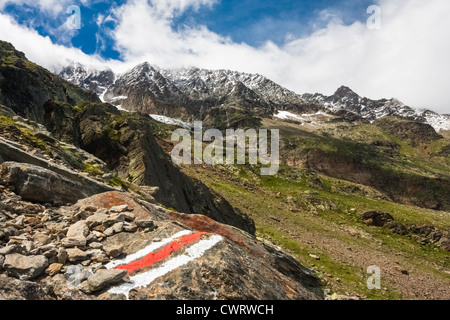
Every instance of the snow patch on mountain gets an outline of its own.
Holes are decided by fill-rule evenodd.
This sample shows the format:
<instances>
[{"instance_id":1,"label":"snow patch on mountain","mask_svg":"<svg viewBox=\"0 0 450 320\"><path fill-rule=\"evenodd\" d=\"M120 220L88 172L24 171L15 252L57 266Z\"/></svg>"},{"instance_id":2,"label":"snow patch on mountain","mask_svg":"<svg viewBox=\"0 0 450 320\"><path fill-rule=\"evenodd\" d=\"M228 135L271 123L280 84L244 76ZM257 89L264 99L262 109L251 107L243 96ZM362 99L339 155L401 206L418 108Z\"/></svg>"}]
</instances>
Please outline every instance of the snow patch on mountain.
<instances>
[{"instance_id":1,"label":"snow patch on mountain","mask_svg":"<svg viewBox=\"0 0 450 320\"><path fill-rule=\"evenodd\" d=\"M178 126L186 129L190 130L194 127L192 123L185 122L181 120L168 117L160 115L150 114L150 117L159 122L166 124Z\"/></svg>"}]
</instances>

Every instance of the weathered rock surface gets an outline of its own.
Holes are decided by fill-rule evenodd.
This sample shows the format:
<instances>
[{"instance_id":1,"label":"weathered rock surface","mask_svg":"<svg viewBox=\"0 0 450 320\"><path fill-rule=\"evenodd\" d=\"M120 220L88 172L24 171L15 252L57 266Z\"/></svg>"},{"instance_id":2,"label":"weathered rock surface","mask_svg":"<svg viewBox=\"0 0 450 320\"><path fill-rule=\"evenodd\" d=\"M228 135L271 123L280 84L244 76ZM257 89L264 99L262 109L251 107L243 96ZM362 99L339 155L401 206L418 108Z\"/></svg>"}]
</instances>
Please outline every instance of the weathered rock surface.
<instances>
[{"instance_id":1,"label":"weathered rock surface","mask_svg":"<svg viewBox=\"0 0 450 320\"><path fill-rule=\"evenodd\" d=\"M99 270L93 275L88 278L86 286L87 292L90 293L96 292L115 284L121 281L127 274L127 270L122 270L112 269L108 270L104 269Z\"/></svg>"},{"instance_id":2,"label":"weathered rock surface","mask_svg":"<svg viewBox=\"0 0 450 320\"><path fill-rule=\"evenodd\" d=\"M24 163L4 162L0 167L0 178L8 184L14 186L18 194L24 199L29 201L33 201L41 203L73 203L77 200L85 198L95 194L111 190L112 188L92 181L79 176L79 180L73 180L51 171L38 166Z\"/></svg>"},{"instance_id":3,"label":"weathered rock surface","mask_svg":"<svg viewBox=\"0 0 450 320\"><path fill-rule=\"evenodd\" d=\"M44 272L48 265L48 259L43 256L26 256L19 254L10 254L6 255L3 267L8 273L8 275L17 278L21 280L30 280L35 278L39 276Z\"/></svg>"}]
</instances>

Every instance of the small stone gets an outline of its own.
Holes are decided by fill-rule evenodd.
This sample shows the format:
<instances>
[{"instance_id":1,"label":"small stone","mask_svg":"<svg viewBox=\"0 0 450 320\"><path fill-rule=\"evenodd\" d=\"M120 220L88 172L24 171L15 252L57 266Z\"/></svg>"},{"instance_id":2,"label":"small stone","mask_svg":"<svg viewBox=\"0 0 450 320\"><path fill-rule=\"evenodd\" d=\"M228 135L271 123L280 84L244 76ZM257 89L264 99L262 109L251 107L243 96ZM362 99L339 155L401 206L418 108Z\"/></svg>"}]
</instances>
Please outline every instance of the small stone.
<instances>
[{"instance_id":1,"label":"small stone","mask_svg":"<svg viewBox=\"0 0 450 320\"><path fill-rule=\"evenodd\" d=\"M53 263L47 268L45 272L48 276L52 277L61 271L63 264L57 263Z\"/></svg>"},{"instance_id":2,"label":"small stone","mask_svg":"<svg viewBox=\"0 0 450 320\"><path fill-rule=\"evenodd\" d=\"M103 222L103 226L105 226L105 228L108 228L112 226L117 223L124 222L126 218L125 214L121 213L113 213L115 214L111 214L110 217Z\"/></svg>"},{"instance_id":3,"label":"small stone","mask_svg":"<svg viewBox=\"0 0 450 320\"><path fill-rule=\"evenodd\" d=\"M26 252L31 252L34 248L34 243L31 241L23 241L22 243L22 247L25 248Z\"/></svg>"},{"instance_id":4,"label":"small stone","mask_svg":"<svg viewBox=\"0 0 450 320\"><path fill-rule=\"evenodd\" d=\"M37 233L33 236L33 240L42 246L42 245L46 245L50 243L51 243L51 237L43 233Z\"/></svg>"},{"instance_id":5,"label":"small stone","mask_svg":"<svg viewBox=\"0 0 450 320\"><path fill-rule=\"evenodd\" d=\"M142 229L154 228L154 222L151 220L136 220L135 222L138 227Z\"/></svg>"},{"instance_id":6,"label":"small stone","mask_svg":"<svg viewBox=\"0 0 450 320\"><path fill-rule=\"evenodd\" d=\"M0 249L0 255L8 255L8 254L16 252L18 250L18 246L14 245L10 245L12 246L7 246L3 248Z\"/></svg>"},{"instance_id":7,"label":"small stone","mask_svg":"<svg viewBox=\"0 0 450 320\"><path fill-rule=\"evenodd\" d=\"M93 275L88 278L88 288L90 292L96 292L122 281L122 278L128 274L127 270L111 269L108 270L104 269L100 269Z\"/></svg>"},{"instance_id":8,"label":"small stone","mask_svg":"<svg viewBox=\"0 0 450 320\"><path fill-rule=\"evenodd\" d=\"M102 241L106 236L103 232L95 231L91 232L97 237L97 241Z\"/></svg>"},{"instance_id":9,"label":"small stone","mask_svg":"<svg viewBox=\"0 0 450 320\"><path fill-rule=\"evenodd\" d=\"M316 260L320 260L320 257L316 255L312 254L309 254L310 257Z\"/></svg>"},{"instance_id":10,"label":"small stone","mask_svg":"<svg viewBox=\"0 0 450 320\"><path fill-rule=\"evenodd\" d=\"M133 223L134 224L125 223L124 226L123 231L130 233L133 233L137 231L138 229L137 225Z\"/></svg>"},{"instance_id":11,"label":"small stone","mask_svg":"<svg viewBox=\"0 0 450 320\"><path fill-rule=\"evenodd\" d=\"M132 212L126 212L121 214L125 217L125 221L131 222L135 220L136 217L135 216Z\"/></svg>"},{"instance_id":12,"label":"small stone","mask_svg":"<svg viewBox=\"0 0 450 320\"><path fill-rule=\"evenodd\" d=\"M87 280L92 274L92 273L86 270L80 265L72 265L67 268L67 269L64 275L67 280L71 283L76 286L80 285L83 281Z\"/></svg>"},{"instance_id":13,"label":"small stone","mask_svg":"<svg viewBox=\"0 0 450 320\"><path fill-rule=\"evenodd\" d=\"M87 254L90 259L91 260L95 262L101 262L101 263L105 262L109 262L109 258L108 257L102 250L98 249L94 249L87 251Z\"/></svg>"},{"instance_id":14,"label":"small stone","mask_svg":"<svg viewBox=\"0 0 450 320\"><path fill-rule=\"evenodd\" d=\"M119 245L115 245L113 246L107 246L104 248L106 253L107 254L113 258L115 258L121 255L124 249L123 246Z\"/></svg>"},{"instance_id":15,"label":"small stone","mask_svg":"<svg viewBox=\"0 0 450 320\"><path fill-rule=\"evenodd\" d=\"M44 272L48 265L48 259L44 256L26 256L19 254L10 254L5 257L3 267L8 273L8 275L17 278L21 280L30 280L36 278Z\"/></svg>"},{"instance_id":16,"label":"small stone","mask_svg":"<svg viewBox=\"0 0 450 320\"><path fill-rule=\"evenodd\" d=\"M88 236L89 232L89 229L87 225L86 221L79 221L77 222L71 226L69 228L66 236L69 238L79 238L84 239Z\"/></svg>"},{"instance_id":17,"label":"small stone","mask_svg":"<svg viewBox=\"0 0 450 320\"><path fill-rule=\"evenodd\" d=\"M86 261L82 261L81 264L82 266L86 267L90 265L91 264L91 260L84 260Z\"/></svg>"},{"instance_id":18,"label":"small stone","mask_svg":"<svg viewBox=\"0 0 450 320\"><path fill-rule=\"evenodd\" d=\"M102 244L98 242L93 242L89 244L89 247L93 249L103 249L103 244Z\"/></svg>"},{"instance_id":19,"label":"small stone","mask_svg":"<svg viewBox=\"0 0 450 320\"><path fill-rule=\"evenodd\" d=\"M88 256L86 252L81 250L77 248L70 248L72 249L67 249L67 252L68 258L70 262L83 261L88 259Z\"/></svg>"},{"instance_id":20,"label":"small stone","mask_svg":"<svg viewBox=\"0 0 450 320\"><path fill-rule=\"evenodd\" d=\"M96 242L98 239L96 235L92 233L90 233L86 239L87 244L89 244L93 242Z\"/></svg>"},{"instance_id":21,"label":"small stone","mask_svg":"<svg viewBox=\"0 0 450 320\"><path fill-rule=\"evenodd\" d=\"M5 259L5 257L0 255L0 272L2 270Z\"/></svg>"},{"instance_id":22,"label":"small stone","mask_svg":"<svg viewBox=\"0 0 450 320\"><path fill-rule=\"evenodd\" d=\"M105 212L102 211L98 211L86 219L86 223L89 228L92 229L98 226L103 224L109 217Z\"/></svg>"},{"instance_id":23,"label":"small stone","mask_svg":"<svg viewBox=\"0 0 450 320\"><path fill-rule=\"evenodd\" d=\"M16 219L15 224L19 226L24 226L25 216L21 215L23 216L20 216Z\"/></svg>"},{"instance_id":24,"label":"small stone","mask_svg":"<svg viewBox=\"0 0 450 320\"><path fill-rule=\"evenodd\" d=\"M114 231L113 227L109 227L111 228L106 229L104 232L105 235L109 237L110 236L114 235Z\"/></svg>"},{"instance_id":25,"label":"small stone","mask_svg":"<svg viewBox=\"0 0 450 320\"><path fill-rule=\"evenodd\" d=\"M98 211L98 208L94 206L88 206L84 208L84 211L90 212L94 213Z\"/></svg>"},{"instance_id":26,"label":"small stone","mask_svg":"<svg viewBox=\"0 0 450 320\"><path fill-rule=\"evenodd\" d=\"M86 246L86 238L63 238L61 242L61 246L67 248L82 247Z\"/></svg>"},{"instance_id":27,"label":"small stone","mask_svg":"<svg viewBox=\"0 0 450 320\"><path fill-rule=\"evenodd\" d=\"M112 227L115 233L119 233L122 232L124 225L124 223L122 222L118 222L120 223L117 223Z\"/></svg>"},{"instance_id":28,"label":"small stone","mask_svg":"<svg viewBox=\"0 0 450 320\"><path fill-rule=\"evenodd\" d=\"M63 266L66 262L68 257L68 255L65 249L63 248L59 248L58 251L57 255L57 259L58 263L63 264Z\"/></svg>"},{"instance_id":29,"label":"small stone","mask_svg":"<svg viewBox=\"0 0 450 320\"><path fill-rule=\"evenodd\" d=\"M126 211L130 211L128 210L128 206L129 205L125 204L120 206L115 206L110 209L109 212L112 213L121 213Z\"/></svg>"}]
</instances>

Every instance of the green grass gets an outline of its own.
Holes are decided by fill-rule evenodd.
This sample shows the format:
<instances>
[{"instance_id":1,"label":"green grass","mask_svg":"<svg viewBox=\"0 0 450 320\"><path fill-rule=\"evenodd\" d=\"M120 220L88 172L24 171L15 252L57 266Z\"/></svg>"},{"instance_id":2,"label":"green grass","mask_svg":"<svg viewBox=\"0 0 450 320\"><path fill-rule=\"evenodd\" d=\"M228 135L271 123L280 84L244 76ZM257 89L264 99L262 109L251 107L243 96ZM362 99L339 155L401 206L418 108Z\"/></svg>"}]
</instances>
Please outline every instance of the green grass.
<instances>
[{"instance_id":1,"label":"green grass","mask_svg":"<svg viewBox=\"0 0 450 320\"><path fill-rule=\"evenodd\" d=\"M89 174L89 175L96 176L102 176L104 172L98 167L98 166L87 163L84 163L85 167L83 170L83 172L85 172Z\"/></svg>"},{"instance_id":2,"label":"green grass","mask_svg":"<svg viewBox=\"0 0 450 320\"><path fill-rule=\"evenodd\" d=\"M285 167L281 167L281 174L273 177L262 177L255 175L251 166L238 166L228 170L225 166L211 174L207 169L203 171L198 167L183 167L186 173L203 181L206 185L225 197L231 204L255 220L258 237L269 240L294 255L302 264L317 271L322 278L328 279L325 275L329 273L333 275L324 286L342 294L346 293L363 295L370 299L404 299L403 295L395 289L395 285L391 283L382 283L388 290L369 290L366 285L367 275L365 269L340 260L326 248L321 248L302 240L302 232L310 232L326 238L330 237L349 247L356 245L375 251L401 253L403 258L420 270L440 278L450 278L435 268L433 264L446 268L450 268L448 253L434 246L425 246L405 236L396 235L386 229L367 226L359 217L360 213L373 210L391 213L398 222L405 224L431 224L443 229L450 227L450 215L446 212L438 212L404 205L375 198L380 194L373 189L373 199L348 193L342 193L342 188L356 185L346 181L313 174L307 171ZM356 238L340 230L340 226L348 226L369 234L370 239ZM333 209L319 209L321 203L332 205ZM308 256L312 253L319 255L321 259L317 261ZM321 183L319 188L312 187L318 179ZM369 187L359 186L367 192L371 192ZM245 177L245 187L240 179ZM272 218L277 218L281 223L275 222Z\"/></svg>"}]
</instances>

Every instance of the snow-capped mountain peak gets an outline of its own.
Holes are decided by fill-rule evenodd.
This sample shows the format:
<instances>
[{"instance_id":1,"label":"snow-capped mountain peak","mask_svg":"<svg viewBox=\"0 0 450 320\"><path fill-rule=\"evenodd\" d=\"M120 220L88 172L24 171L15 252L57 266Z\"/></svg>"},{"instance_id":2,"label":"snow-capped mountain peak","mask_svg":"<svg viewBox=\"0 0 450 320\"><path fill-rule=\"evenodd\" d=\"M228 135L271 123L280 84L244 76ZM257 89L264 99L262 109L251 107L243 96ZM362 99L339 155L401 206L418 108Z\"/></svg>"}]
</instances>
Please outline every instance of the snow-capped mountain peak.
<instances>
[{"instance_id":1,"label":"snow-capped mountain peak","mask_svg":"<svg viewBox=\"0 0 450 320\"><path fill-rule=\"evenodd\" d=\"M132 111L182 118L189 121L202 117L210 110L216 107L229 106L247 109L259 116L270 116L280 111L303 113L314 113L322 110L333 113L343 110L350 112L370 121L386 116L395 116L425 122L433 126L437 130L450 130L450 116L438 114L432 111L413 109L395 98L374 100L360 96L347 86L341 86L331 97L319 93L300 95L281 86L262 75L226 70L210 70L193 67L166 69L144 62L123 74L116 76L112 70L105 68L100 70L73 63L62 70L59 75L63 78L82 87L96 92L102 100Z\"/></svg>"}]
</instances>

